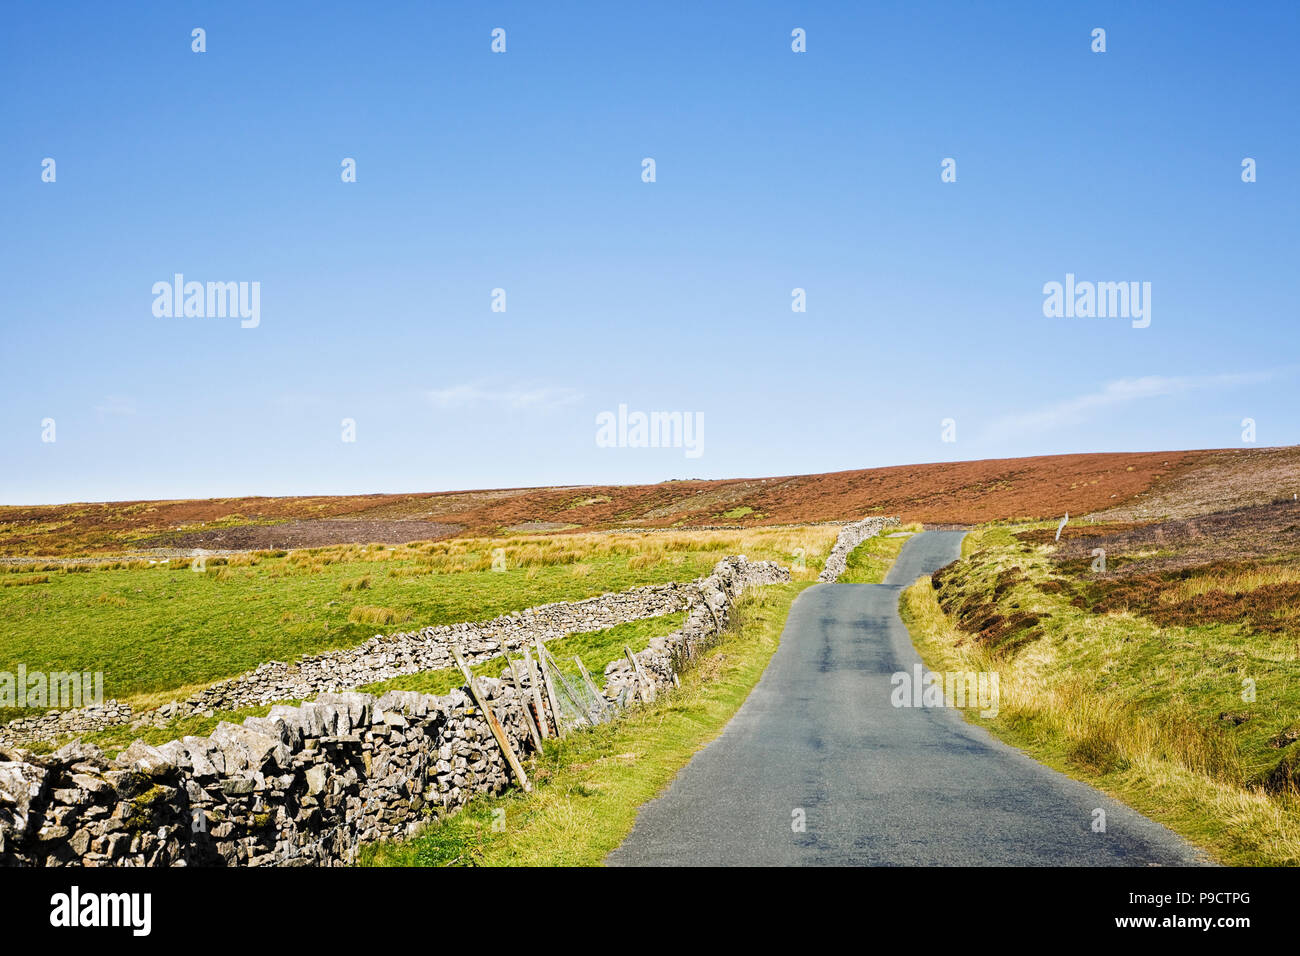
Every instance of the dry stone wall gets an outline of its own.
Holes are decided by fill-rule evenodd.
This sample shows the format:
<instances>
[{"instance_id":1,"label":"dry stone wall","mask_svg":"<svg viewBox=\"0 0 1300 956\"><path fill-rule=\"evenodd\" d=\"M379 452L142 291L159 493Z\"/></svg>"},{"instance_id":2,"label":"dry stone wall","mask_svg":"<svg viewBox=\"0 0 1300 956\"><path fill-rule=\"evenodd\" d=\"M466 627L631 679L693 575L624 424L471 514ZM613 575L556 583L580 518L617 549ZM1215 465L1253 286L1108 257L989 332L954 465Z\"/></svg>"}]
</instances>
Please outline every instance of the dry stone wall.
<instances>
[{"instance_id":1,"label":"dry stone wall","mask_svg":"<svg viewBox=\"0 0 1300 956\"><path fill-rule=\"evenodd\" d=\"M886 528L898 526L901 520L896 516L888 517L871 517L846 525L842 528L818 578L818 582L836 582L845 571L848 555L864 541L880 533Z\"/></svg>"},{"instance_id":2,"label":"dry stone wall","mask_svg":"<svg viewBox=\"0 0 1300 956\"><path fill-rule=\"evenodd\" d=\"M357 693L323 693L301 706L274 705L265 717L249 717L241 725L223 722L207 737L187 737L154 747L138 741L110 762L98 748L75 742L46 757L19 750L0 750L0 865L339 865L351 863L364 842L410 835L422 821L454 810L476 795L500 793L510 782L510 770L485 717L465 688L441 696L393 691L378 697ZM733 557L719 562L707 578L671 592L687 611L683 627L634 655L646 682L626 659L607 666L604 697L611 711L674 683L678 672L728 625L736 598L748 587L789 580L789 571L774 564ZM516 755L527 756L533 749L526 714L533 696L525 672L518 690L510 679L476 681ZM546 706L534 718L553 720Z\"/></svg>"}]
</instances>

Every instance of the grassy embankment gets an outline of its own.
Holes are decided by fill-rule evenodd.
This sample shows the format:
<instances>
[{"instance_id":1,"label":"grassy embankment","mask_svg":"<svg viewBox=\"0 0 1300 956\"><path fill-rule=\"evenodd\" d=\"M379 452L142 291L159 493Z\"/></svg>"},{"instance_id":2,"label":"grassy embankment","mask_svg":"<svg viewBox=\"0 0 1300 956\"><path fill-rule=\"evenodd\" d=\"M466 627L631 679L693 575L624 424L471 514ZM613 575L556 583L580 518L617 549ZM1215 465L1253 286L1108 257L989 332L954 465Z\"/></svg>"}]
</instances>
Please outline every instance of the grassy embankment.
<instances>
[{"instance_id":1,"label":"grassy embankment","mask_svg":"<svg viewBox=\"0 0 1300 956\"><path fill-rule=\"evenodd\" d=\"M545 603L586 598L639 585L689 580L708 573L719 558L736 552L789 565L802 547L807 568L796 577L814 578L837 531L832 526L725 532L563 535L461 540L398 546L344 546L207 558L205 571L195 574L187 563L124 562L100 566L15 566L0 573L0 671L16 672L20 663L30 671L104 671L105 694L141 708L181 698L210 683L242 673L267 660L285 660L360 643L376 633L487 618ZM0 711L0 722L22 714L13 708ZM493 570L493 557L504 557L505 571Z\"/></svg>"},{"instance_id":2,"label":"grassy embankment","mask_svg":"<svg viewBox=\"0 0 1300 956\"><path fill-rule=\"evenodd\" d=\"M653 704L632 709L616 721L569 735L565 740L549 743L530 771L534 787L532 795L512 790L499 797L472 802L460 812L428 825L411 840L365 847L361 864L373 866L520 865L597 865L627 837L640 806L663 790L694 753L720 733L758 681L777 646L791 603L809 581L758 588L739 600L732 624L717 646L705 653L681 678L681 687L662 694Z\"/></svg>"},{"instance_id":3,"label":"grassy embankment","mask_svg":"<svg viewBox=\"0 0 1300 956\"><path fill-rule=\"evenodd\" d=\"M1287 618L1295 611L1281 606L1265 625L1247 615L1236 620L1210 620L1179 604L1213 593L1219 606L1296 575L1278 563L1215 579L1211 571L1195 567L1169 572L1140 595L1120 576L1096 576L1086 560L1054 561L1050 534L1021 535L1025 528L983 527L966 538L962 561L938 575L938 591L924 578L906 591L900 607L923 659L932 670L996 670L1000 676L1000 715L991 721L968 716L1045 763L1109 793L1187 837L1225 864L1300 864L1300 806L1296 793L1296 739L1300 739L1300 640ZM1168 560L1169 551L1154 549L1130 555L1112 555L1112 566L1149 559Z\"/></svg>"}]
</instances>

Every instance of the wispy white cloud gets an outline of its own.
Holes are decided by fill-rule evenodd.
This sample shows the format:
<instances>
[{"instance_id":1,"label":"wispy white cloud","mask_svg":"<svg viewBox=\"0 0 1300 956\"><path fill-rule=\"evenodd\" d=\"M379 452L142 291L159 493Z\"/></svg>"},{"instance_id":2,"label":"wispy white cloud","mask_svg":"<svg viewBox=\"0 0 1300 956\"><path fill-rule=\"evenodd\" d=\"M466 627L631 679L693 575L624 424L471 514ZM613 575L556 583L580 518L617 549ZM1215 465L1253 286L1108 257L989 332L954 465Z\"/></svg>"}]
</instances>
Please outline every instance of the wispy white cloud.
<instances>
[{"instance_id":1,"label":"wispy white cloud","mask_svg":"<svg viewBox=\"0 0 1300 956\"><path fill-rule=\"evenodd\" d=\"M1230 373L1202 376L1148 376L1110 381L1098 390L1031 411L1001 417L990 424L988 437L996 438L1033 431L1044 431L1085 422L1102 410L1147 399L1180 395L1203 390L1257 384L1273 379L1277 373L1271 371L1248 373Z\"/></svg>"},{"instance_id":2,"label":"wispy white cloud","mask_svg":"<svg viewBox=\"0 0 1300 956\"><path fill-rule=\"evenodd\" d=\"M510 388L494 388L471 384L461 384L439 389L430 390L425 393L428 400L437 408L458 408L482 405L494 405L506 408L543 410L572 404L582 400L582 393L573 388L560 386L542 386Z\"/></svg>"}]
</instances>

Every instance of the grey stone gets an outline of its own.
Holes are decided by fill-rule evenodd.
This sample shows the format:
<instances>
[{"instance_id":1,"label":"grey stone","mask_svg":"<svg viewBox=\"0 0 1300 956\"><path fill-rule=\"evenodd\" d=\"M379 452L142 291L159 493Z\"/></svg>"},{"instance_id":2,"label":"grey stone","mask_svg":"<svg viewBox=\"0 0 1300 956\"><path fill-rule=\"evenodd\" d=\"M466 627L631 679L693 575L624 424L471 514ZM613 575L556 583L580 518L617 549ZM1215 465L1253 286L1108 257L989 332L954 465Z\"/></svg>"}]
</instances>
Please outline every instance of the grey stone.
<instances>
[{"instance_id":1,"label":"grey stone","mask_svg":"<svg viewBox=\"0 0 1300 956\"><path fill-rule=\"evenodd\" d=\"M176 769L175 764L158 748L150 745L141 740L137 740L118 755L115 763L120 766L138 770L150 776L161 776Z\"/></svg>"},{"instance_id":2,"label":"grey stone","mask_svg":"<svg viewBox=\"0 0 1300 956\"><path fill-rule=\"evenodd\" d=\"M226 772L226 764L224 754L219 746L209 737L186 736L180 740L192 763L194 777L205 778L215 777Z\"/></svg>"},{"instance_id":3,"label":"grey stone","mask_svg":"<svg viewBox=\"0 0 1300 956\"><path fill-rule=\"evenodd\" d=\"M228 795L246 795L251 793L255 790L256 782L252 777L231 777L223 780L221 784L221 788L222 792Z\"/></svg>"},{"instance_id":4,"label":"grey stone","mask_svg":"<svg viewBox=\"0 0 1300 956\"><path fill-rule=\"evenodd\" d=\"M309 793L314 794L321 793L325 788L328 774L326 768L322 765L315 765L306 771L305 776Z\"/></svg>"},{"instance_id":5,"label":"grey stone","mask_svg":"<svg viewBox=\"0 0 1300 956\"><path fill-rule=\"evenodd\" d=\"M261 733L253 729L222 721L212 733L212 740L219 745L226 759L227 768L260 770L271 761L285 767L289 762L289 752L277 736Z\"/></svg>"}]
</instances>

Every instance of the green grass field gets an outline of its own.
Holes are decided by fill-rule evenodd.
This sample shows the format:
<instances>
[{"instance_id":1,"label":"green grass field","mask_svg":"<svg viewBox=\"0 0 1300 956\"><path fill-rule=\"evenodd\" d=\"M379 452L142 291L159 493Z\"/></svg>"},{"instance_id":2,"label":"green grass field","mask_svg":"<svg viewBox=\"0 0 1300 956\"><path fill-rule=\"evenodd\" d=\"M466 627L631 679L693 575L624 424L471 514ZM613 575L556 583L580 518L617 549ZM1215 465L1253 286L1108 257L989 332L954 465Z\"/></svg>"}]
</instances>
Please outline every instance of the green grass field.
<instances>
[{"instance_id":1,"label":"green grass field","mask_svg":"<svg viewBox=\"0 0 1300 956\"><path fill-rule=\"evenodd\" d=\"M791 604L810 581L758 588L740 599L729 633L681 677L681 688L667 691L653 704L632 709L618 720L572 734L562 742L548 743L546 754L535 761L530 773L535 789L531 795L512 789L500 797L471 802L460 812L430 824L409 841L371 845L362 849L362 866L545 866L598 865L630 832L640 806L663 790L696 752L718 734L748 696L775 651Z\"/></svg>"},{"instance_id":2,"label":"green grass field","mask_svg":"<svg viewBox=\"0 0 1300 956\"><path fill-rule=\"evenodd\" d=\"M482 619L544 603L582 599L639 585L689 580L708 573L719 558L737 552L790 565L795 548L804 548L809 576L816 576L836 529L818 527L727 532L537 536L453 541L392 547L347 546L207 558L203 573L192 572L187 561L153 565L139 561L94 568L52 565L9 568L0 580L0 671L15 672L21 663L30 671L104 671L104 695L145 706L185 695L202 686L244 672L267 660L284 660L360 643L376 633ZM0 711L0 721L14 718L20 711ZM493 570L494 557L505 561L505 571Z\"/></svg>"}]
</instances>

